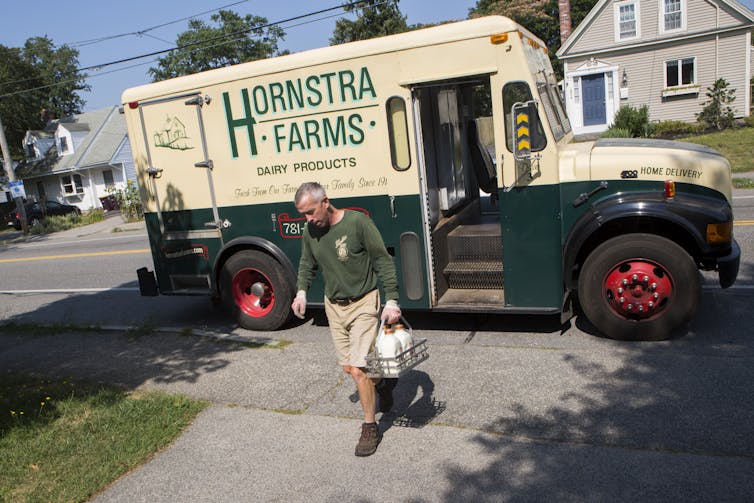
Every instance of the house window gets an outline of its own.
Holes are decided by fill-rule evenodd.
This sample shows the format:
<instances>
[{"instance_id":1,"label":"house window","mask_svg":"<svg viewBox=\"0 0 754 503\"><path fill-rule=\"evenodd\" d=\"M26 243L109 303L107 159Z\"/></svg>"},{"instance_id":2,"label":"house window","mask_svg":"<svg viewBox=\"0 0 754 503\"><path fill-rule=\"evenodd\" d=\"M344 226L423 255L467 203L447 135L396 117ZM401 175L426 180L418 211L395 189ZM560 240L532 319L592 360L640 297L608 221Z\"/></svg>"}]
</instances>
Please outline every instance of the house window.
<instances>
[{"instance_id":1,"label":"house window","mask_svg":"<svg viewBox=\"0 0 754 503\"><path fill-rule=\"evenodd\" d=\"M79 195L83 194L84 190L81 176L78 174L74 174L70 175L65 175L61 177L61 181L64 194L68 196L73 195Z\"/></svg>"},{"instance_id":2,"label":"house window","mask_svg":"<svg viewBox=\"0 0 754 503\"><path fill-rule=\"evenodd\" d=\"M624 40L636 38L640 35L638 22L639 18L639 7L638 2L631 1L627 2L620 2L615 4L615 9L614 13L615 17L616 40Z\"/></svg>"},{"instance_id":3,"label":"house window","mask_svg":"<svg viewBox=\"0 0 754 503\"><path fill-rule=\"evenodd\" d=\"M690 86L695 84L695 58L685 58L687 59L671 60L665 62L665 69L666 83L665 87L668 88L683 86Z\"/></svg>"},{"instance_id":4,"label":"house window","mask_svg":"<svg viewBox=\"0 0 754 503\"><path fill-rule=\"evenodd\" d=\"M26 154L29 159L35 159L37 156L35 147L34 143L27 143L26 146Z\"/></svg>"},{"instance_id":5,"label":"house window","mask_svg":"<svg viewBox=\"0 0 754 503\"><path fill-rule=\"evenodd\" d=\"M114 182L112 170L104 170L103 173L103 177L105 186L108 188L114 187Z\"/></svg>"},{"instance_id":6,"label":"house window","mask_svg":"<svg viewBox=\"0 0 754 503\"><path fill-rule=\"evenodd\" d=\"M662 0L662 18L663 22L662 31L669 31L684 29L684 17L683 0Z\"/></svg>"},{"instance_id":7,"label":"house window","mask_svg":"<svg viewBox=\"0 0 754 503\"><path fill-rule=\"evenodd\" d=\"M574 103L578 104L580 101L580 77L573 77L573 99Z\"/></svg>"},{"instance_id":8,"label":"house window","mask_svg":"<svg viewBox=\"0 0 754 503\"><path fill-rule=\"evenodd\" d=\"M59 139L60 143L60 152L65 154L68 150L67 138L65 136L61 136Z\"/></svg>"}]
</instances>

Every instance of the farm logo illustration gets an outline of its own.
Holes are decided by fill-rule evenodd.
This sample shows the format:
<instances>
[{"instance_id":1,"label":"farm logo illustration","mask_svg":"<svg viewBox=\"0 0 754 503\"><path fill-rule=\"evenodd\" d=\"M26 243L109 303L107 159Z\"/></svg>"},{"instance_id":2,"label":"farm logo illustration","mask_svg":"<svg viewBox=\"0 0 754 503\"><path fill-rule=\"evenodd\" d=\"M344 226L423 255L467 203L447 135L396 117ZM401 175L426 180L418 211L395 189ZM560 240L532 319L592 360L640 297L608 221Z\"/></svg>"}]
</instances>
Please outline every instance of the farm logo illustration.
<instances>
[{"instance_id":1,"label":"farm logo illustration","mask_svg":"<svg viewBox=\"0 0 754 503\"><path fill-rule=\"evenodd\" d=\"M177 150L187 150L195 148L189 145L189 138L186 132L186 128L182 121L176 117L172 117L168 116L164 124L162 129L154 133L154 146L160 148L167 148Z\"/></svg>"},{"instance_id":2,"label":"farm logo illustration","mask_svg":"<svg viewBox=\"0 0 754 503\"><path fill-rule=\"evenodd\" d=\"M348 236L345 235L340 238L336 240L335 244L337 252L338 258L341 262L346 262L348 259L348 250L346 242Z\"/></svg>"}]
</instances>

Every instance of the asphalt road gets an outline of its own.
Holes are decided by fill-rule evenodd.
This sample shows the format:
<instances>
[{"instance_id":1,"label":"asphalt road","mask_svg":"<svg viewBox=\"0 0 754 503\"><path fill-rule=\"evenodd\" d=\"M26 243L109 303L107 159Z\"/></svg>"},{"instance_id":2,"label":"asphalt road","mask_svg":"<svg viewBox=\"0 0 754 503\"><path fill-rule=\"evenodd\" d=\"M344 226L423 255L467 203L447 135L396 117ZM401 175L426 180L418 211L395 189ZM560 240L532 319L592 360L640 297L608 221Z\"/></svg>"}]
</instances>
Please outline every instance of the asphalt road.
<instances>
[{"instance_id":1,"label":"asphalt road","mask_svg":"<svg viewBox=\"0 0 754 503\"><path fill-rule=\"evenodd\" d=\"M0 368L95 379L141 389L157 389L207 399L213 403L173 446L102 493L96 501L543 501L750 501L754 490L754 360L751 226L736 226L735 233L745 250L741 279L733 290L705 289L699 314L677 338L666 342L626 343L597 338L587 323L577 318L565 329L552 317L409 314L416 336L428 339L431 357L398 383L395 413L381 419L384 440L375 456L361 460L352 454L359 432L360 405L354 402L354 385L336 368L322 311L311 310L307 319L274 333L251 333L230 325L221 310L202 298L140 297L128 289L134 281L115 272L92 276L124 290L45 293L7 293L0 297L0 316L6 323L100 325L114 330L63 332L0 331ZM285 347L251 348L231 340L293 342ZM750 210L736 208L738 220L750 219ZM140 332L123 333L125 325L142 327ZM104 231L89 235L90 240L109 237ZM189 330L212 337L187 336ZM15 257L3 250L0 259Z\"/></svg>"}]
</instances>

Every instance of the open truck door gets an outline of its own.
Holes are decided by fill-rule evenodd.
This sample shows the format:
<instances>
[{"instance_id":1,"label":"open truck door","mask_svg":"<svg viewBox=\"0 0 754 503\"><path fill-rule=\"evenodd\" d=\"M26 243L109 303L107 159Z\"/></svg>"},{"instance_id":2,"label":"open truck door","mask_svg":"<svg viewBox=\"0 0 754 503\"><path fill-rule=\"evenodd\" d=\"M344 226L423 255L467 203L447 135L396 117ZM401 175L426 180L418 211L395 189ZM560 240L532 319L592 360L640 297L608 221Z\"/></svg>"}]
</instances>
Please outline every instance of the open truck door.
<instances>
[{"instance_id":1,"label":"open truck door","mask_svg":"<svg viewBox=\"0 0 754 503\"><path fill-rule=\"evenodd\" d=\"M154 260L160 290L176 293L211 292L212 257L223 247L223 231L231 226L230 221L222 219L216 202L213 179L214 166L207 147L202 111L203 106L210 102L210 97L198 92L160 99L128 104L138 110L146 167L140 184L149 192L147 226L153 248L153 254L163 260Z\"/></svg>"}]
</instances>

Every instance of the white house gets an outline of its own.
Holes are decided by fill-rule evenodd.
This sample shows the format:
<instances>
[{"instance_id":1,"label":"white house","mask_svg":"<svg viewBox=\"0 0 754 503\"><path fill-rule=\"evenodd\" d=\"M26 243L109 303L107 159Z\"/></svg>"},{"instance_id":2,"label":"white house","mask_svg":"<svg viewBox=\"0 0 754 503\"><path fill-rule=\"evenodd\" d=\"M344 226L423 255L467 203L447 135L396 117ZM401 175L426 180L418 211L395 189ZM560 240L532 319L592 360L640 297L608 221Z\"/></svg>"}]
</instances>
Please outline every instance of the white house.
<instances>
[{"instance_id":1,"label":"white house","mask_svg":"<svg viewBox=\"0 0 754 503\"><path fill-rule=\"evenodd\" d=\"M621 105L629 105L637 108L647 104L651 121L674 120L693 122L707 100L706 91L719 78L724 78L735 92L734 112L739 118L751 114L752 34L754 27L754 13L734 0L600 0L556 52L564 66L564 89L568 114L576 134L603 132L608 128Z\"/></svg>"},{"instance_id":2,"label":"white house","mask_svg":"<svg viewBox=\"0 0 754 503\"><path fill-rule=\"evenodd\" d=\"M26 158L16 171L17 178L23 179L27 198L55 200L63 203L75 205L84 210L103 207L100 198L106 197L108 187L122 188L128 180L137 181L124 119L115 106L96 110L60 120L52 120L42 131L28 131L24 139Z\"/></svg>"}]
</instances>

